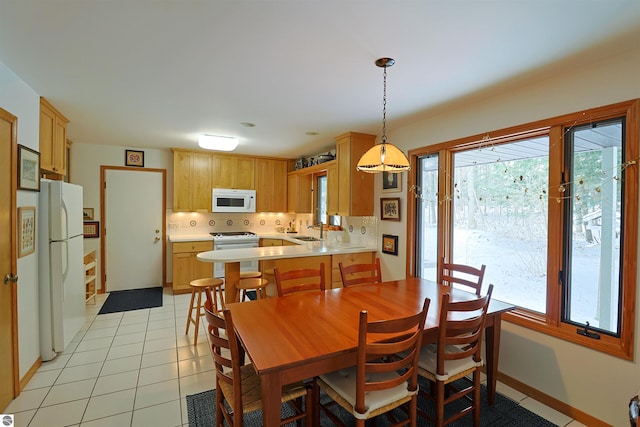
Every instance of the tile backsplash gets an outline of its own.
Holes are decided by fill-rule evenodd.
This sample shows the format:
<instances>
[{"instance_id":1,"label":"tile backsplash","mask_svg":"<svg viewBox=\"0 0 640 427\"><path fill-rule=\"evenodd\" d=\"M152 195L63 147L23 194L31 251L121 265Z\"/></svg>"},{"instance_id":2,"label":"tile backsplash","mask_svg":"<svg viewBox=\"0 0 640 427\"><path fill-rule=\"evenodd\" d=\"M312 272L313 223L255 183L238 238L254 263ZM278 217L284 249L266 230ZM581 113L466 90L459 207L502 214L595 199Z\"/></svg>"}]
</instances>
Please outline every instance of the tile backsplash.
<instances>
[{"instance_id":1,"label":"tile backsplash","mask_svg":"<svg viewBox=\"0 0 640 427\"><path fill-rule=\"evenodd\" d=\"M193 235L206 234L218 231L250 231L260 234L273 234L289 230L295 221L295 228L298 233L308 235L319 236L319 230L307 228L314 223L312 214L268 213L256 213L252 214L236 213L219 213L175 212L167 210L167 235ZM370 247L376 247L377 240L378 217L341 217L343 231L331 231L325 234L325 239L331 244L350 243Z\"/></svg>"}]
</instances>

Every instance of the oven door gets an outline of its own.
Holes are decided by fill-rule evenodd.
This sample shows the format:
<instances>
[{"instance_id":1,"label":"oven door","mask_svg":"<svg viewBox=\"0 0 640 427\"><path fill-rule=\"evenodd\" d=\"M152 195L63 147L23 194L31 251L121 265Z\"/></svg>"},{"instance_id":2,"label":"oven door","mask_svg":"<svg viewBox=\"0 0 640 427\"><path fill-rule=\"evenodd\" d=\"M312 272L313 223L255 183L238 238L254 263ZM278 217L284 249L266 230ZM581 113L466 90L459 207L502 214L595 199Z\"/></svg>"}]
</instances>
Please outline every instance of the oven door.
<instances>
[{"instance_id":1,"label":"oven door","mask_svg":"<svg viewBox=\"0 0 640 427\"><path fill-rule=\"evenodd\" d=\"M214 250L249 248L256 248L259 246L258 242L252 242L214 241ZM240 271L259 271L259 264L258 260L251 260L249 261L242 261L240 264ZM224 263L214 263L214 277L219 278L224 278L225 272Z\"/></svg>"}]
</instances>

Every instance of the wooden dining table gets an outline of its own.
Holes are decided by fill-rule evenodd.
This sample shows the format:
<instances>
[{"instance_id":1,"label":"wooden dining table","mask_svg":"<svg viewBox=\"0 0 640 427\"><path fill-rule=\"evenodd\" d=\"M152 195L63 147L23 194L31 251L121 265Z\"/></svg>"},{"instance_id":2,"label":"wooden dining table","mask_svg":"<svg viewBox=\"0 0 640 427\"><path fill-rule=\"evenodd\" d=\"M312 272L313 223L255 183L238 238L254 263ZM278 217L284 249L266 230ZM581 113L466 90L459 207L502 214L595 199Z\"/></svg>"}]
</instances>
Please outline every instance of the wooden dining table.
<instances>
[{"instance_id":1,"label":"wooden dining table","mask_svg":"<svg viewBox=\"0 0 640 427\"><path fill-rule=\"evenodd\" d=\"M312 378L318 375L355 365L357 352L359 311L367 309L370 321L401 317L416 313L421 309L425 298L430 298L430 304L424 331L423 344L435 342L438 329L440 302L444 294L450 294L452 301L475 299L474 294L418 278L400 280L342 288L330 289L323 292L307 292L269 299L227 304L233 318L237 335L261 380L263 407L263 426L280 426L281 389L283 385ZM497 300L491 300L485 326L487 388L489 405L495 403L500 336L501 314L515 307Z\"/></svg>"}]
</instances>

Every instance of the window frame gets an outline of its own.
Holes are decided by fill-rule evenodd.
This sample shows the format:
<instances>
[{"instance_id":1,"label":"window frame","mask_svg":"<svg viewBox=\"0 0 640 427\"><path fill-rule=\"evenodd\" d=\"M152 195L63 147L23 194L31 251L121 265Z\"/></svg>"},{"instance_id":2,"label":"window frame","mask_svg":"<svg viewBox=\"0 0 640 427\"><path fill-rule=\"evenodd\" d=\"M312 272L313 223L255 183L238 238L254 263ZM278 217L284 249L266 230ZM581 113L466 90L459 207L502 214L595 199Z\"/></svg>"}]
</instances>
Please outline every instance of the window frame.
<instances>
[{"instance_id":1,"label":"window frame","mask_svg":"<svg viewBox=\"0 0 640 427\"><path fill-rule=\"evenodd\" d=\"M418 158L435 153L439 156L438 194L452 194L453 182L453 154L487 144L487 137L492 144L501 144L541 135L548 135L550 143L549 152L549 188L557 188L561 185L565 164L565 130L575 126L624 116L626 121L625 138L625 160L638 162L640 153L640 98L610 105L577 112L477 135L409 150L411 169L408 177L407 206L407 253L406 276L411 277L418 275L417 249L417 201L415 197L418 173ZM503 319L520 326L624 359L632 361L634 348L638 233L639 164L635 163L625 168L624 204L624 235L623 248L625 268L621 272L622 276L621 303L621 323L619 337L603 334L598 341L578 334L576 325L562 322L562 289L559 273L563 266L563 239L547 239L547 297L546 314L519 309L504 314ZM448 259L452 252L452 203L445 196L438 205L438 229L437 233L438 259L445 255ZM555 198L549 197L548 207L549 223L548 236L562 236L564 231L565 203L557 203Z\"/></svg>"}]
</instances>

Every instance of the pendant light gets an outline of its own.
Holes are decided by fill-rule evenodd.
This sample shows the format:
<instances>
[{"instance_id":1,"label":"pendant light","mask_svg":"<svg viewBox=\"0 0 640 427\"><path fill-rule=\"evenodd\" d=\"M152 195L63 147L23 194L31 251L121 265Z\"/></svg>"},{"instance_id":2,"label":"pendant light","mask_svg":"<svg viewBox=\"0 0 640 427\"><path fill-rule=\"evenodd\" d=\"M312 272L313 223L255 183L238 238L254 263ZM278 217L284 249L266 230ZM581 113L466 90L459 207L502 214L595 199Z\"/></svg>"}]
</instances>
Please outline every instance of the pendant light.
<instances>
[{"instance_id":1,"label":"pendant light","mask_svg":"<svg viewBox=\"0 0 640 427\"><path fill-rule=\"evenodd\" d=\"M383 122L381 143L372 147L363 154L357 164L357 170L369 173L377 173L385 171L392 173L396 173L410 170L410 164L407 158L401 150L392 144L387 143L386 130L386 88L387 68L395 64L395 60L391 58L380 58L374 63L379 67L384 68L383 117Z\"/></svg>"}]
</instances>

